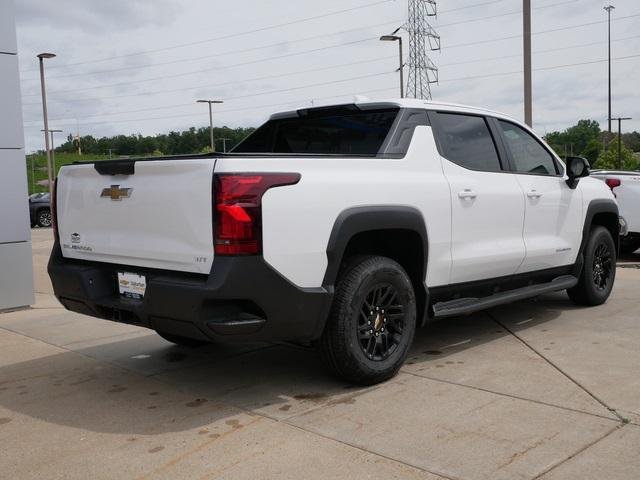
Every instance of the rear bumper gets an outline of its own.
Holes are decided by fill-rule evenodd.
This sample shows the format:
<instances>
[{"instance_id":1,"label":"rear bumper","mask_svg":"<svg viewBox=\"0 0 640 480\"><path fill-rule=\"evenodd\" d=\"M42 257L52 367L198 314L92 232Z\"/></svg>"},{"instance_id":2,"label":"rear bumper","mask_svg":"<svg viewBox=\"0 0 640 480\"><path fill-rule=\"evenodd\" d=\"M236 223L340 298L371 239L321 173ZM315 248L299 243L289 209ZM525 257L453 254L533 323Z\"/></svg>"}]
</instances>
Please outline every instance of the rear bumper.
<instances>
[{"instance_id":1,"label":"rear bumper","mask_svg":"<svg viewBox=\"0 0 640 480\"><path fill-rule=\"evenodd\" d=\"M64 258L57 242L51 254L48 269L56 297L69 310L104 319L141 326L191 338L235 342L274 341L284 340L297 341L309 341L317 339L321 335L332 300L332 291L322 288L302 289L292 284L266 263L262 257L215 257L211 274L207 276L111 264L79 261ZM146 274L147 286L144 300L120 298L117 287L117 271Z\"/></svg>"}]
</instances>

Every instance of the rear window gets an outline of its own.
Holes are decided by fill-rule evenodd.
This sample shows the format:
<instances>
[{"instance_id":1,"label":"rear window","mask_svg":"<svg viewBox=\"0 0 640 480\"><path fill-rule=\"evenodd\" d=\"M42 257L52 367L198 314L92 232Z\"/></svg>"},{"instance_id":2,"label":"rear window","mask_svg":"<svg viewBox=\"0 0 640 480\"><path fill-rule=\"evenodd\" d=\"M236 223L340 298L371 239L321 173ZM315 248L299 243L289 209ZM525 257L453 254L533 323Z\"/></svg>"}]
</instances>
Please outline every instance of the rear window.
<instances>
[{"instance_id":1,"label":"rear window","mask_svg":"<svg viewBox=\"0 0 640 480\"><path fill-rule=\"evenodd\" d=\"M362 111L352 108L340 108L328 110L310 110L299 117L270 120L257 130L234 149L232 153L312 154L353 155L374 156L378 154L399 112L398 108Z\"/></svg>"}]
</instances>

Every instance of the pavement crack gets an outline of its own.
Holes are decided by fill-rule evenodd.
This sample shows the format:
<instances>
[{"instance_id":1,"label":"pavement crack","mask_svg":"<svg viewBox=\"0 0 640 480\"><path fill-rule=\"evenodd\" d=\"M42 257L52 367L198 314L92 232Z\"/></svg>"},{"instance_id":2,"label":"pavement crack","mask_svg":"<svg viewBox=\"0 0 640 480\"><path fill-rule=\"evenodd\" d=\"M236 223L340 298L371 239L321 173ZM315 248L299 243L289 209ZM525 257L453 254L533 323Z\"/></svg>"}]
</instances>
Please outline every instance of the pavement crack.
<instances>
[{"instance_id":1,"label":"pavement crack","mask_svg":"<svg viewBox=\"0 0 640 480\"><path fill-rule=\"evenodd\" d=\"M610 430L604 434L592 441L582 447L572 454L556 463L548 468L544 470L530 480L537 480L545 476L562 465L574 458L605 439L615 432L619 430L625 426L626 424L620 423Z\"/></svg>"},{"instance_id":2,"label":"pavement crack","mask_svg":"<svg viewBox=\"0 0 640 480\"><path fill-rule=\"evenodd\" d=\"M630 421L621 415L613 408L608 405L594 393L584 386L569 374L547 357L541 352L521 337L517 333L495 317L491 311L486 311L487 315L497 324L542 359L549 365L586 393L602 406L616 416L623 425Z\"/></svg>"}]
</instances>

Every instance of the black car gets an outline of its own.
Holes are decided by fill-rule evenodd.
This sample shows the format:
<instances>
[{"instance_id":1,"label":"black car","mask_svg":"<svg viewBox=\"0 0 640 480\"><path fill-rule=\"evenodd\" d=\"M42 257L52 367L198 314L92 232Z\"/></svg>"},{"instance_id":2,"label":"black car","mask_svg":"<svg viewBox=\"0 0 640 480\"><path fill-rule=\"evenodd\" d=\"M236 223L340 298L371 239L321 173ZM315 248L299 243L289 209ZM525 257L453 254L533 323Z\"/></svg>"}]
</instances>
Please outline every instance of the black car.
<instances>
[{"instance_id":1,"label":"black car","mask_svg":"<svg viewBox=\"0 0 640 480\"><path fill-rule=\"evenodd\" d=\"M29 196L30 219L31 226L47 227L51 227L52 223L50 193L36 193Z\"/></svg>"}]
</instances>

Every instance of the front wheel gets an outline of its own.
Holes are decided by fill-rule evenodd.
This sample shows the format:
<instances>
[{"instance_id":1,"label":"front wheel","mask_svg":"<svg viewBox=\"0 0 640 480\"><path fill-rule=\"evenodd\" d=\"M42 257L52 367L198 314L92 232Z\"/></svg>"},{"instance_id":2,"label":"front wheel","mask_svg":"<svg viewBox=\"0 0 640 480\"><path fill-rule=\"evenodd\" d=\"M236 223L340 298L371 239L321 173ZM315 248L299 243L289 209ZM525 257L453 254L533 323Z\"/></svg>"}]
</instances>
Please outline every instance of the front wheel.
<instances>
[{"instance_id":1,"label":"front wheel","mask_svg":"<svg viewBox=\"0 0 640 480\"><path fill-rule=\"evenodd\" d=\"M612 290L616 272L616 249L614 241L609 231L601 226L596 226L591 231L584 252L584 266L578 284L567 291L570 298L573 302L579 305L593 306L600 305L606 302Z\"/></svg>"},{"instance_id":2,"label":"front wheel","mask_svg":"<svg viewBox=\"0 0 640 480\"><path fill-rule=\"evenodd\" d=\"M416 325L416 301L411 281L404 269L396 262L386 257L368 256L353 259L340 275L330 315L319 343L320 352L331 370L345 380L364 385L372 385L386 380L394 376L405 361L415 333Z\"/></svg>"}]
</instances>

